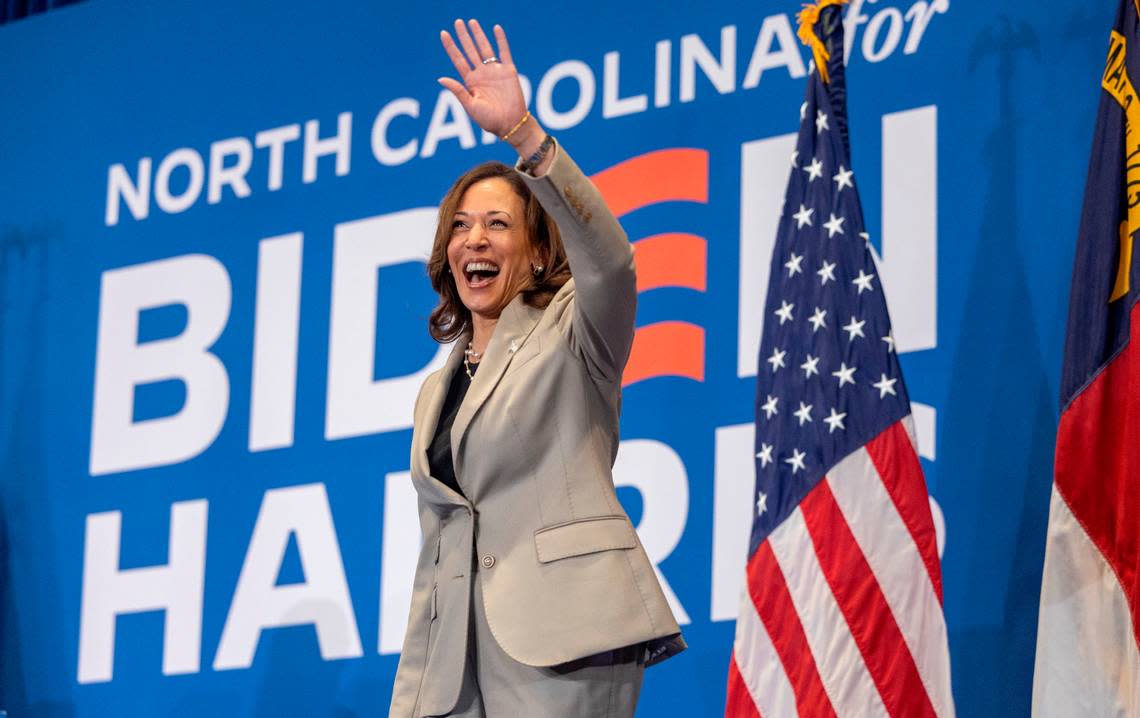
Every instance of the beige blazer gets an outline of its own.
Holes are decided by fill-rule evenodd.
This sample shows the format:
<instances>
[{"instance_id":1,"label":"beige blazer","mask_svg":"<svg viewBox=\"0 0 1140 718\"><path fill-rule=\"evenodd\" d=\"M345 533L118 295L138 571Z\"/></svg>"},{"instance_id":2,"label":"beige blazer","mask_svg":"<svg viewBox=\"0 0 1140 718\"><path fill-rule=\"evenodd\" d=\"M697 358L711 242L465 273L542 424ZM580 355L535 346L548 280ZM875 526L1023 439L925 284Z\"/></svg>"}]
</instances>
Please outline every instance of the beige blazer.
<instances>
[{"instance_id":1,"label":"beige blazer","mask_svg":"<svg viewBox=\"0 0 1140 718\"><path fill-rule=\"evenodd\" d=\"M636 295L632 250L625 233L589 180L566 153L558 148L551 168L542 178L521 175L560 228L574 276L543 310L525 305L519 295L504 309L453 426L451 438L455 470L466 499L429 475L427 453L453 373L461 370L466 337L460 339L443 369L426 378L415 406L410 472L416 489L424 541L417 566L409 623L393 690L391 718L447 714L456 704L466 654L474 546L490 631L508 656L530 666L551 666L618 647L649 642L651 664L683 650L685 644L638 536L616 497L611 471L618 447L621 376L633 339Z\"/></svg>"}]
</instances>

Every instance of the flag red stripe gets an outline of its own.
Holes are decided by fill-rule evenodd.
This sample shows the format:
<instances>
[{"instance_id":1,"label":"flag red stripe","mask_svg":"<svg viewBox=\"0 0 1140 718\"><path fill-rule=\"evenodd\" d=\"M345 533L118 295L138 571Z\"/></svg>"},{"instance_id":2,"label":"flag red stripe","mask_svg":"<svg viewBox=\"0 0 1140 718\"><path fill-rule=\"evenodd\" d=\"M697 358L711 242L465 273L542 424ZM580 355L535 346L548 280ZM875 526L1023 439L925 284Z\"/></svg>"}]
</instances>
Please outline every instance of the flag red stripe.
<instances>
[{"instance_id":1,"label":"flag red stripe","mask_svg":"<svg viewBox=\"0 0 1140 718\"><path fill-rule=\"evenodd\" d=\"M822 570L890 716L937 716L909 649L875 577L846 521L826 481L817 485L799 505ZM881 548L890 552L890 546Z\"/></svg>"},{"instance_id":2,"label":"flag red stripe","mask_svg":"<svg viewBox=\"0 0 1140 718\"><path fill-rule=\"evenodd\" d=\"M739 671L734 653L730 660L728 680L726 694L726 701L725 714L726 718L762 718Z\"/></svg>"},{"instance_id":3,"label":"flag red stripe","mask_svg":"<svg viewBox=\"0 0 1140 718\"><path fill-rule=\"evenodd\" d=\"M878 473L898 512L912 537L925 565L939 603L943 603L943 590L935 530L926 487L918 457L902 422L897 422L867 443L866 449Z\"/></svg>"},{"instance_id":4,"label":"flag red stripe","mask_svg":"<svg viewBox=\"0 0 1140 718\"><path fill-rule=\"evenodd\" d=\"M1140 395L1140 354L1135 341L1130 341L1087 387L1075 397L1060 418L1055 459L1055 485L1076 518L1118 577L1128 602L1132 618L1134 638L1140 642L1140 590L1138 568L1140 561L1140 533L1136 529L1136 509L1140 504L1140 441L1140 403L1134 399ZM1140 337L1140 308L1139 304L1133 307L1130 322L1131 338Z\"/></svg>"},{"instance_id":5,"label":"flag red stripe","mask_svg":"<svg viewBox=\"0 0 1140 718\"><path fill-rule=\"evenodd\" d=\"M760 618L771 639L795 694L799 715L826 718L836 715L822 682L802 624L786 584L785 578L768 543L764 542L758 548L749 562L747 571L748 591Z\"/></svg>"}]
</instances>

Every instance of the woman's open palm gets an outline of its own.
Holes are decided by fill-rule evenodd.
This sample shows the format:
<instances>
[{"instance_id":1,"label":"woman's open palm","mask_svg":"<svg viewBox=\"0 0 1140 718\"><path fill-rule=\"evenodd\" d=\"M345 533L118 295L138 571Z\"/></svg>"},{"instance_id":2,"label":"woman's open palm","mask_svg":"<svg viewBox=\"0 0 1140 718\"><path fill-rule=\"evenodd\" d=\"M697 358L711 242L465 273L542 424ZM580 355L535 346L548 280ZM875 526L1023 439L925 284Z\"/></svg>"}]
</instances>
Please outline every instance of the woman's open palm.
<instances>
[{"instance_id":1,"label":"woman's open palm","mask_svg":"<svg viewBox=\"0 0 1140 718\"><path fill-rule=\"evenodd\" d=\"M500 51L497 56L477 20L469 20L469 26L461 20L455 20L455 31L463 50L458 47L448 31L441 31L441 42L459 74L461 82L445 77L439 79L440 83L455 95L471 118L483 129L501 137L511 130L524 116L526 107L517 71L512 59L509 46L503 29L497 25L492 28Z\"/></svg>"}]
</instances>

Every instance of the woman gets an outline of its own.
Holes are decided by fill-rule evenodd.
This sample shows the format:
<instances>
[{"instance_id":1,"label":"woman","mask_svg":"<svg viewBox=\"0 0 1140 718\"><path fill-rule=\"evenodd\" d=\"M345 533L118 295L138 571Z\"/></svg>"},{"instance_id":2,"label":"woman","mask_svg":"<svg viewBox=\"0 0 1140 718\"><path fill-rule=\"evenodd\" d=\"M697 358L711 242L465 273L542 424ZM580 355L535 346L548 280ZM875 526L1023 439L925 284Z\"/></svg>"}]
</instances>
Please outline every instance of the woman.
<instances>
[{"instance_id":1,"label":"woman","mask_svg":"<svg viewBox=\"0 0 1140 718\"><path fill-rule=\"evenodd\" d=\"M686 647L637 535L615 496L611 470L617 450L621 376L632 343L636 291L631 246L591 183L528 113L504 32L495 26L499 57L476 21L454 23L462 51L445 30L440 37L463 82L440 78L479 126L511 143L521 157L514 170L495 162L478 166L461 177L444 198L428 272L441 300L430 320L430 332L439 341L458 340L446 367L426 379L416 402L411 464L424 539L417 567L409 624L393 690L390 717L467 716L549 718L633 716L644 668Z\"/></svg>"}]
</instances>

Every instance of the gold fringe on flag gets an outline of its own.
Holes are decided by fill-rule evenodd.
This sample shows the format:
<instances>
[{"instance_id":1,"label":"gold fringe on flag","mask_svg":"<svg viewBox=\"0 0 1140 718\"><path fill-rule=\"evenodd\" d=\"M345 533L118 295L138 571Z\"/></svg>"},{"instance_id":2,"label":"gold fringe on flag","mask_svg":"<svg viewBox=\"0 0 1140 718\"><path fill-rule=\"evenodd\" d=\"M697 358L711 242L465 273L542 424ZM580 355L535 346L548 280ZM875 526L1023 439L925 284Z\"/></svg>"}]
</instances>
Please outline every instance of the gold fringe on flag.
<instances>
[{"instance_id":1,"label":"gold fringe on flag","mask_svg":"<svg viewBox=\"0 0 1140 718\"><path fill-rule=\"evenodd\" d=\"M811 48L815 64L820 74L822 80L826 83L830 82L827 66L830 55L825 45L815 33L814 27L822 10L826 7L847 4L849 0L820 0L814 5L804 5L802 10L798 13L797 18L799 25L797 34L802 43Z\"/></svg>"}]
</instances>

